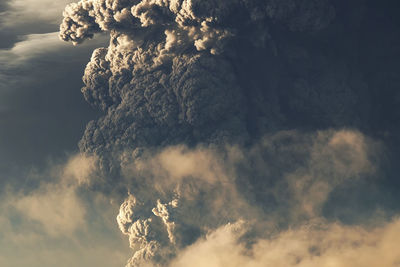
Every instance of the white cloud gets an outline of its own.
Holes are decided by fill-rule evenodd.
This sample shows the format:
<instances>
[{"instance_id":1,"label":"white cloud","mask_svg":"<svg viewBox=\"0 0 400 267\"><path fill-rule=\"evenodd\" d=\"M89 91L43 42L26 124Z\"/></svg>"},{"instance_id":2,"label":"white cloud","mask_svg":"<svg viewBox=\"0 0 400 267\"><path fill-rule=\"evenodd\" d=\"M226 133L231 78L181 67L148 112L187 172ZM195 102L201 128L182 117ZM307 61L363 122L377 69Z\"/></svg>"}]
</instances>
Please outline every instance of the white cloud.
<instances>
[{"instance_id":1,"label":"white cloud","mask_svg":"<svg viewBox=\"0 0 400 267\"><path fill-rule=\"evenodd\" d=\"M74 47L70 44L60 41L58 36L58 32L50 32L52 33L34 34L26 35L25 39L17 43L10 49L4 49L0 50L0 59L5 62L12 65L26 63L26 61L36 59L47 60L51 61L54 57L58 60L65 60L69 58L71 52L75 51L75 53L90 48L100 46L106 42L107 38L103 35L93 40L83 44L78 47Z\"/></svg>"},{"instance_id":2,"label":"white cloud","mask_svg":"<svg viewBox=\"0 0 400 267\"><path fill-rule=\"evenodd\" d=\"M30 23L34 23L38 24L42 23L55 24L59 24L62 20L62 13L64 9L67 4L74 1L68 0L12 0L9 5L10 8L2 14L0 28L9 28L21 26L26 25Z\"/></svg>"},{"instance_id":3,"label":"white cloud","mask_svg":"<svg viewBox=\"0 0 400 267\"><path fill-rule=\"evenodd\" d=\"M104 45L109 40L105 35L101 35L96 38L85 43L77 47L75 47L70 44L60 41L58 36L58 32L51 32L53 33L31 34L25 36L24 40L18 42L10 49L0 49L0 61L4 63L0 67L0 92L13 90L16 88L29 88L32 83L37 83L43 75L47 75L46 79L50 82L53 75L60 75L60 70L53 70L52 65L61 66L62 62L73 63L82 59L82 55L89 57L88 52L94 48Z\"/></svg>"}]
</instances>

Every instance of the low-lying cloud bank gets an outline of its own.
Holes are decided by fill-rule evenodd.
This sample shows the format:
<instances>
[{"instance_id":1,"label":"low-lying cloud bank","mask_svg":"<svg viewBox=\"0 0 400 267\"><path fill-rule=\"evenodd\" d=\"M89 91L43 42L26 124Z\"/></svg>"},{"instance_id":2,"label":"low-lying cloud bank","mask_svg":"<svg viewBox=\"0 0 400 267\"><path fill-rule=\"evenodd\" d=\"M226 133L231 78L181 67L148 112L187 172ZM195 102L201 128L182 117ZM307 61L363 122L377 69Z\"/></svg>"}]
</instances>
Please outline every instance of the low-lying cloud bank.
<instances>
[{"instance_id":1,"label":"low-lying cloud bank","mask_svg":"<svg viewBox=\"0 0 400 267\"><path fill-rule=\"evenodd\" d=\"M241 241L241 235L250 229L244 223L238 223L225 225L210 233L204 238L182 251L174 261L167 266L174 267L192 266L197 267L211 266L215 267L230 266L256 267L267 266L285 267L290 266L308 267L325 266L341 266L345 267L356 266L385 266L390 267L399 266L400 256L395 248L400 236L400 219L395 219L381 226L372 228L357 226L348 226L337 223L330 223L325 221L315 222L284 231L268 239L259 239L249 247Z\"/></svg>"}]
</instances>

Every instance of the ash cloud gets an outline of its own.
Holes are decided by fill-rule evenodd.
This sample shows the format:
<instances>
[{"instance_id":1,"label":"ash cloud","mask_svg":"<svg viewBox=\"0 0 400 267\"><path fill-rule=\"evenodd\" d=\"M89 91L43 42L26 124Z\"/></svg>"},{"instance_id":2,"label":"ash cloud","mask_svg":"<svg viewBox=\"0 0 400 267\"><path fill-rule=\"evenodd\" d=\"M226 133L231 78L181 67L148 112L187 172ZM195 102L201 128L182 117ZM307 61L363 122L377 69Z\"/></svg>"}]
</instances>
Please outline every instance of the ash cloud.
<instances>
[{"instance_id":1,"label":"ash cloud","mask_svg":"<svg viewBox=\"0 0 400 267\"><path fill-rule=\"evenodd\" d=\"M337 219L328 209L337 209L332 201L333 194L345 190L361 190L360 200L366 196L361 185L366 182L374 184L379 176L389 176L381 170L385 164L391 164L392 158L384 160L383 155L396 158L399 128L393 125L399 114L394 67L397 63L388 56L397 52L392 49L387 53L374 47L392 39L390 20L377 24L380 10L389 10L389 4L375 6L368 1L347 2L343 1L290 0L178 1L127 1L84 0L66 6L59 38L77 45L105 30L111 34L109 46L96 49L85 69L82 92L86 100L93 106L103 111L103 116L89 123L79 144L82 153L96 156L97 178L87 182L92 188L106 193L122 203L117 219L121 232L128 236L133 255L126 266L143 266L147 264L166 266L180 257L180 253L209 233L236 221L244 221L250 225L239 240L247 246L269 239L273 233L282 233L291 227L300 227L316 220L323 221L330 227L330 220L344 221L344 217L363 218L358 209ZM366 208L365 214L372 214L378 210L378 204ZM377 222L372 219L357 222L363 225ZM381 192L376 195L377 204L381 196ZM375 27L371 38L370 27ZM367 46L359 48L362 41Z\"/></svg>"},{"instance_id":2,"label":"ash cloud","mask_svg":"<svg viewBox=\"0 0 400 267\"><path fill-rule=\"evenodd\" d=\"M328 2L304 1L297 3L293 1L276 2L238 1L170 1L141 1L137 2L123 1L82 1L67 6L60 29L60 38L77 44L101 31L110 31L111 40L108 48L100 48L94 51L92 58L85 71L83 93L89 103L105 111L104 117L89 124L80 145L81 151L108 154L118 153L125 147L154 147L179 143L200 143L247 142L250 136L265 131L264 127L272 127L283 122L284 115L280 112L272 89L265 90L257 84L253 85L251 80L260 78L247 76L246 64L241 64L242 56L249 56L248 60L256 55L248 55L247 50L257 49L266 56L262 59L268 61L269 55L274 60L274 42L265 23L270 20L277 21L290 30L290 18L296 18L299 29L295 30L312 32L326 26L333 17L332 7ZM249 38L251 46L238 50L242 38ZM112 169L112 163L104 162L104 169ZM253 113L261 114L255 119ZM274 74L266 72L268 78ZM298 8L305 10L298 12Z\"/></svg>"}]
</instances>

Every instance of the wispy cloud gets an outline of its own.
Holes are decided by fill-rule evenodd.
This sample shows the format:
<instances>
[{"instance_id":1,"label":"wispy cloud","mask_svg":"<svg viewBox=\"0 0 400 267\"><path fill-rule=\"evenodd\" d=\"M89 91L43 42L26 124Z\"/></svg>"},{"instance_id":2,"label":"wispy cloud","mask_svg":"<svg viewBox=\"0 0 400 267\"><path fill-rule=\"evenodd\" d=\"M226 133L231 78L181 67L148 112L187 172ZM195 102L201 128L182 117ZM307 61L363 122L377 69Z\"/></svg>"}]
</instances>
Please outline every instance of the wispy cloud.
<instances>
[{"instance_id":1,"label":"wispy cloud","mask_svg":"<svg viewBox=\"0 0 400 267\"><path fill-rule=\"evenodd\" d=\"M0 215L1 238L0 243L0 265L13 267L28 265L36 267L43 266L110 266L114 267L121 266L127 257L126 241L122 237L117 228L115 221L117 205L111 203L109 199L97 193L92 193L90 201L86 198L88 193L84 188L85 181L89 179L94 167L91 163L94 159L87 158L82 155L77 155L70 158L66 163L48 166L46 170L36 174L32 179L39 179L42 183L36 188L16 188L9 186L6 192L1 196Z\"/></svg>"},{"instance_id":2,"label":"wispy cloud","mask_svg":"<svg viewBox=\"0 0 400 267\"><path fill-rule=\"evenodd\" d=\"M8 0L8 5L4 8L0 22L0 29L5 28L14 28L23 26L27 26L27 24L35 24L39 28L42 26L39 24L49 24L56 25L61 22L62 12L66 4L72 2L68 0L60 0L56 1L48 0ZM39 7L46 7L44 8L37 8Z\"/></svg>"},{"instance_id":3,"label":"wispy cloud","mask_svg":"<svg viewBox=\"0 0 400 267\"><path fill-rule=\"evenodd\" d=\"M288 230L266 239L261 239L249 246L241 241L241 237L247 226L242 223L229 224L209 233L207 236L181 252L178 256L169 266L174 267L182 267L186 266L201 267L207 266L220 267L228 266L237 267L262 267L266 266L285 267L293 266L302 267L332 266L351 267L370 267L379 266L392 267L399 266L400 256L395 246L400 238L400 220L396 219L383 225L372 228L356 226L348 226L337 223L317 222Z\"/></svg>"}]
</instances>

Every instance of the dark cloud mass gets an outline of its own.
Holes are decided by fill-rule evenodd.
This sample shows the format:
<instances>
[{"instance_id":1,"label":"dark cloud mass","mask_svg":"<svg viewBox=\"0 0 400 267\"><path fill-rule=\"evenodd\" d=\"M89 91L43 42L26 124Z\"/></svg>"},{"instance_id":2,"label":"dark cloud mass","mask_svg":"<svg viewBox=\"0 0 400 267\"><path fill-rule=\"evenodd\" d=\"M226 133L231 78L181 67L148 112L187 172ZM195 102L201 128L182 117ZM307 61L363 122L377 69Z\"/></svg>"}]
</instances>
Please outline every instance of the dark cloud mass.
<instances>
[{"instance_id":1,"label":"dark cloud mass","mask_svg":"<svg viewBox=\"0 0 400 267\"><path fill-rule=\"evenodd\" d=\"M246 227L236 242L244 242L248 248L286 229L303 225L329 225L333 221L366 225L377 223L374 216L381 209L383 222L395 214L395 189L389 194L384 184L396 183L396 168L392 162L398 159L399 109L398 77L399 41L398 20L396 14L399 10L395 2L307 0L219 0L82 0L66 7L60 30L60 39L79 44L103 31L111 33L109 46L96 49L85 69L83 95L90 104L103 111L103 116L89 123L79 144L82 153L96 156L98 163L97 178L92 181L93 188L124 199L117 220L122 232L127 235L134 254L126 266L171 265L190 259L184 249L208 246L207 240L219 240L216 236L206 234L244 219ZM363 202L368 196L366 183L377 189L371 204ZM356 207L346 210L345 201L361 203L361 210ZM253 256L262 267L271 259ZM314 253L322 259L333 251L327 250ZM378 187L377 176L382 183ZM293 266L287 262L281 266Z\"/></svg>"}]
</instances>

